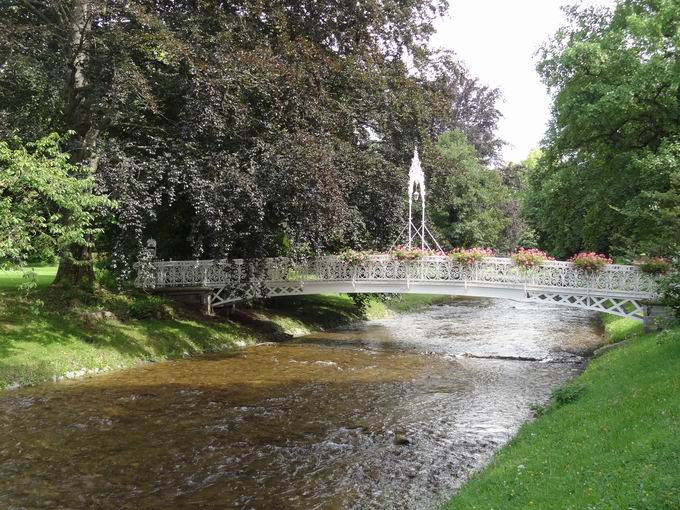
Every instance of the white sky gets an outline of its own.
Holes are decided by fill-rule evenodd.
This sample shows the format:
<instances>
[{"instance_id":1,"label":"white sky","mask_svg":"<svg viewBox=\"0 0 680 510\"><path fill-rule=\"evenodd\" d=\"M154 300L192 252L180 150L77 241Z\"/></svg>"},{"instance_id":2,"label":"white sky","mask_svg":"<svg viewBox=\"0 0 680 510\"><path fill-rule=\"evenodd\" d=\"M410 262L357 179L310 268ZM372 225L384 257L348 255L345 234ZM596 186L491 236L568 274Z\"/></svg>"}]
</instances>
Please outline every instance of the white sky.
<instances>
[{"instance_id":1,"label":"white sky","mask_svg":"<svg viewBox=\"0 0 680 510\"><path fill-rule=\"evenodd\" d=\"M433 46L446 48L454 51L474 76L478 77L483 84L500 89L504 99L499 106L503 116L499 124L499 136L508 143L503 152L504 159L518 162L524 159L532 148L537 147L544 134L550 111L550 98L535 69L536 63L535 51L566 21L560 5L579 3L575 0L450 0L448 16L436 22L437 32L433 39ZM585 0L581 3L603 5L612 5L614 0Z\"/></svg>"}]
</instances>

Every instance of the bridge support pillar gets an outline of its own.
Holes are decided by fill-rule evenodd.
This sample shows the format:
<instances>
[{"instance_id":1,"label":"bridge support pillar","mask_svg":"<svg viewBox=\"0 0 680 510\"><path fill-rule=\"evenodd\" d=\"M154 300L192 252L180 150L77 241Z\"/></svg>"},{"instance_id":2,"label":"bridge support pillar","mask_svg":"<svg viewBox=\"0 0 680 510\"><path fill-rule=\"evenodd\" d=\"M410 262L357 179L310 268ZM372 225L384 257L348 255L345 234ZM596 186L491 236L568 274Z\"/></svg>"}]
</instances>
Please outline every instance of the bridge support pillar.
<instances>
[{"instance_id":1,"label":"bridge support pillar","mask_svg":"<svg viewBox=\"0 0 680 510\"><path fill-rule=\"evenodd\" d=\"M203 303L206 307L206 314L210 316L214 315L213 305L212 300L213 302L213 295L212 292L203 295L202 298Z\"/></svg>"},{"instance_id":2,"label":"bridge support pillar","mask_svg":"<svg viewBox=\"0 0 680 510\"><path fill-rule=\"evenodd\" d=\"M662 305L654 304L645 306L645 315L643 319L644 328L644 332L647 333L658 331L666 320L670 319L671 315L670 310Z\"/></svg>"}]
</instances>

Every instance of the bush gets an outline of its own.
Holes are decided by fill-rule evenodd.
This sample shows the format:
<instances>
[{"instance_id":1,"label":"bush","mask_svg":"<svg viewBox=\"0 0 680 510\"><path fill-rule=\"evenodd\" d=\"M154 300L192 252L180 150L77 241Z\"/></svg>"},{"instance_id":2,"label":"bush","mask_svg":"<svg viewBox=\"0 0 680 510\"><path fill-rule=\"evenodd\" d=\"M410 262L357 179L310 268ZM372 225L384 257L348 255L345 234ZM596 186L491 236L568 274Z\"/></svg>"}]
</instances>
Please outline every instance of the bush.
<instances>
[{"instance_id":1,"label":"bush","mask_svg":"<svg viewBox=\"0 0 680 510\"><path fill-rule=\"evenodd\" d=\"M574 383L552 390L550 400L547 404L538 404L534 403L529 406L535 417L539 417L544 415L567 404L571 403L579 399L586 392L586 386L583 384L572 384Z\"/></svg>"},{"instance_id":2,"label":"bush","mask_svg":"<svg viewBox=\"0 0 680 510\"><path fill-rule=\"evenodd\" d=\"M95 274L95 279L98 285L103 288L110 291L117 291L119 288L118 282L114 273L108 268L95 266L94 270Z\"/></svg>"},{"instance_id":3,"label":"bush","mask_svg":"<svg viewBox=\"0 0 680 510\"><path fill-rule=\"evenodd\" d=\"M157 296L147 296L136 298L128 307L128 316L135 319L159 319L170 318L172 315L172 309L164 299Z\"/></svg>"},{"instance_id":4,"label":"bush","mask_svg":"<svg viewBox=\"0 0 680 510\"><path fill-rule=\"evenodd\" d=\"M541 404L533 403L529 405L530 410L533 412L534 417L538 417L542 416L546 414L549 408L548 406Z\"/></svg>"},{"instance_id":5,"label":"bush","mask_svg":"<svg viewBox=\"0 0 680 510\"><path fill-rule=\"evenodd\" d=\"M672 273L660 280L660 288L662 299L662 303L673 311L676 317L680 318L680 259L675 259L672 268Z\"/></svg>"},{"instance_id":6,"label":"bush","mask_svg":"<svg viewBox=\"0 0 680 510\"><path fill-rule=\"evenodd\" d=\"M449 253L449 257L456 263L465 266L471 266L480 262L486 257L493 257L495 254L494 250L489 248L474 248L466 249L456 248Z\"/></svg>"},{"instance_id":7,"label":"bush","mask_svg":"<svg viewBox=\"0 0 680 510\"><path fill-rule=\"evenodd\" d=\"M671 268L671 262L661 257L644 257L634 262L643 273L654 275L659 275L668 273Z\"/></svg>"},{"instance_id":8,"label":"bush","mask_svg":"<svg viewBox=\"0 0 680 510\"><path fill-rule=\"evenodd\" d=\"M357 308L359 310L363 313L366 311L371 301L377 300L378 299L375 295L366 293L353 293L349 295L352 300Z\"/></svg>"},{"instance_id":9,"label":"bush","mask_svg":"<svg viewBox=\"0 0 680 510\"><path fill-rule=\"evenodd\" d=\"M551 397L556 407L560 407L564 405L575 401L583 395L586 390L586 386L582 384L570 384L552 391Z\"/></svg>"},{"instance_id":10,"label":"bush","mask_svg":"<svg viewBox=\"0 0 680 510\"><path fill-rule=\"evenodd\" d=\"M521 269L526 270L541 266L546 260L554 260L554 258L549 256L546 252L538 249L530 249L520 248L517 252L511 255L511 259L514 264Z\"/></svg>"},{"instance_id":11,"label":"bush","mask_svg":"<svg viewBox=\"0 0 680 510\"><path fill-rule=\"evenodd\" d=\"M587 273L596 273L601 271L605 265L613 263L612 259L604 255L591 252L581 252L571 257L569 260L577 268Z\"/></svg>"}]
</instances>

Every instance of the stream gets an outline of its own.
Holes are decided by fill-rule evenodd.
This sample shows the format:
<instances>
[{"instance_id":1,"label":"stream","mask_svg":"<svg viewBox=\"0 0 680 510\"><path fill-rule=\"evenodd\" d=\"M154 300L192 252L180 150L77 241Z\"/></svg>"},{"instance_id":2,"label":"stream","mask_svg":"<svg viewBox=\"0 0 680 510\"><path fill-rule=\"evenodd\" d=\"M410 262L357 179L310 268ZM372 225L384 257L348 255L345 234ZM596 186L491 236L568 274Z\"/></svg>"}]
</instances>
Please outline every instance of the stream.
<instances>
[{"instance_id":1,"label":"stream","mask_svg":"<svg viewBox=\"0 0 680 510\"><path fill-rule=\"evenodd\" d=\"M583 358L575 354L600 343L602 334L594 314L567 308L489 299L459 299L414 312L274 344L265 344L236 352L154 364L80 380L0 393L0 508L233 509L431 509L446 501L474 470L481 468L532 414L530 405L547 401L550 391L583 370Z\"/></svg>"}]
</instances>

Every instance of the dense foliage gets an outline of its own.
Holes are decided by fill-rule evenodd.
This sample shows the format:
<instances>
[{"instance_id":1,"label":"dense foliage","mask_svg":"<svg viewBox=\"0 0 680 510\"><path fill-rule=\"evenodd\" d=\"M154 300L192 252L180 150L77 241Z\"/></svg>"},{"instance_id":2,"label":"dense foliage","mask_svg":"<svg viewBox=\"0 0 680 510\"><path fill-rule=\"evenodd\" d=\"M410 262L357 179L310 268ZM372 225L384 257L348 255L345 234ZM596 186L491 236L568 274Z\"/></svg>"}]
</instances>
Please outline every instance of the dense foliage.
<instances>
[{"instance_id":1,"label":"dense foliage","mask_svg":"<svg viewBox=\"0 0 680 510\"><path fill-rule=\"evenodd\" d=\"M386 248L401 228L405 176L414 144L429 162L437 157L434 144L440 134L454 130L464 133L476 159L488 164L497 160L500 141L495 137L498 91L481 86L452 55L427 49L433 19L447 8L441 0L366 0L360 7L341 2L240 0L235 2L181 1L48 0L41 2L10 0L0 3L0 139L15 135L33 141L52 131L76 133L65 147L71 155L71 163L90 167L96 174L99 190L117 201L119 210L97 249L112 253L118 269L126 270L147 237L157 238L160 257L188 257L304 255L318 251L350 248ZM473 180L493 179L476 170ZM469 227L484 241L479 234L485 225Z\"/></svg>"},{"instance_id":2,"label":"dense foliage","mask_svg":"<svg viewBox=\"0 0 680 510\"><path fill-rule=\"evenodd\" d=\"M680 258L676 258L673 263L670 274L661 280L661 287L663 303L672 310L675 316L680 319Z\"/></svg>"},{"instance_id":3,"label":"dense foliage","mask_svg":"<svg viewBox=\"0 0 680 510\"><path fill-rule=\"evenodd\" d=\"M500 173L481 164L472 145L463 131L455 130L443 133L439 138L436 145L437 151L432 179L433 191L429 199L433 210L433 218L440 242L445 249L452 247L470 247L482 245L496 246L504 229L509 225L509 220L503 213L505 205L510 201L509 191L503 184Z\"/></svg>"},{"instance_id":4,"label":"dense foliage","mask_svg":"<svg viewBox=\"0 0 680 510\"><path fill-rule=\"evenodd\" d=\"M554 115L541 152L533 152L524 163L498 166L501 143L496 136L498 91L481 85L452 54L428 47L434 19L448 7L443 0L366 0L359 9L343 2L241 0L227 3L201 1L9 0L0 4L0 140L24 146L56 132L73 134L53 150L69 157L57 156L90 191L94 175L98 193L117 202L116 214L97 225L104 235L86 237L96 250L110 256L114 268L126 274L147 237L157 238L160 257L187 258L281 256L304 257L313 253L388 249L403 225L406 173L414 145L420 148L428 185L429 225L444 249L491 246L502 254L539 246L556 256L567 257L580 251L652 256L672 254L680 245L680 76L678 42L679 8L671 1L621 0L615 9L569 8L570 23L543 48L539 70L555 96ZM90 256L76 231L73 244L59 250L63 263L87 265ZM34 249L48 255L56 249L38 241ZM80 278L77 270L59 273Z\"/></svg>"},{"instance_id":5,"label":"dense foliage","mask_svg":"<svg viewBox=\"0 0 680 510\"><path fill-rule=\"evenodd\" d=\"M57 256L68 257L70 246L90 247L95 236L101 232L101 214L112 206L109 200L94 194L94 177L84 169L70 164L68 155L59 150L59 136L51 135L25 147L16 140L10 143L0 141L0 243L0 262L16 265Z\"/></svg>"},{"instance_id":6,"label":"dense foliage","mask_svg":"<svg viewBox=\"0 0 680 510\"><path fill-rule=\"evenodd\" d=\"M527 209L543 246L558 256L565 257L583 249L621 255L646 253L652 255L674 254L680 247L680 56L680 8L674 0L620 0L613 10L602 8L569 8L569 21L543 49L539 71L554 95L553 119L546 137L544 154L538 166L529 176L530 192L527 197Z\"/></svg>"}]
</instances>

